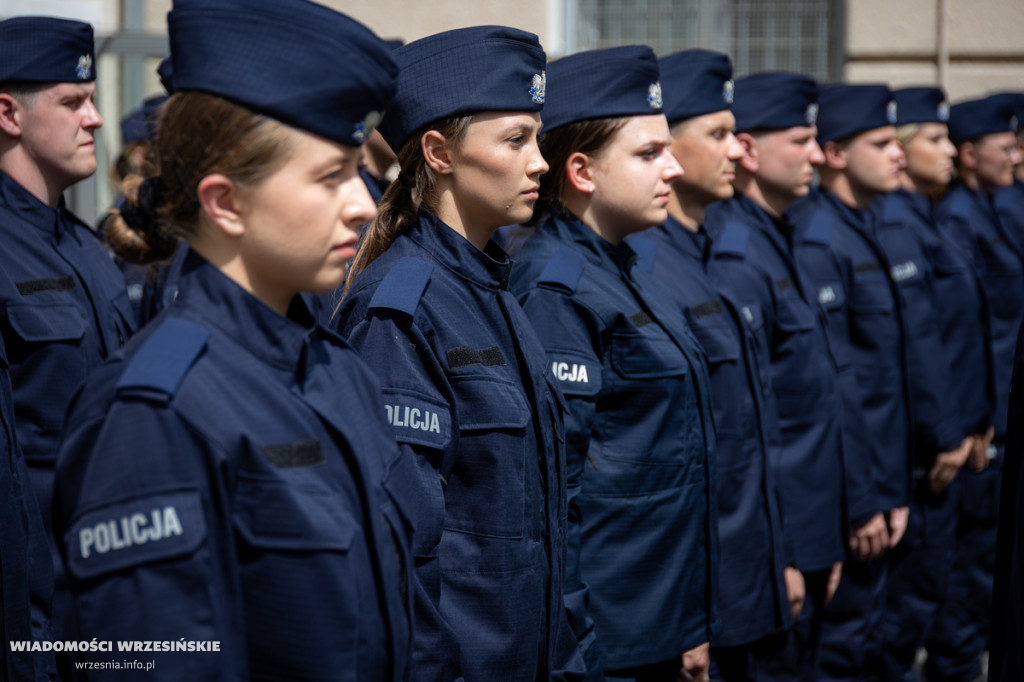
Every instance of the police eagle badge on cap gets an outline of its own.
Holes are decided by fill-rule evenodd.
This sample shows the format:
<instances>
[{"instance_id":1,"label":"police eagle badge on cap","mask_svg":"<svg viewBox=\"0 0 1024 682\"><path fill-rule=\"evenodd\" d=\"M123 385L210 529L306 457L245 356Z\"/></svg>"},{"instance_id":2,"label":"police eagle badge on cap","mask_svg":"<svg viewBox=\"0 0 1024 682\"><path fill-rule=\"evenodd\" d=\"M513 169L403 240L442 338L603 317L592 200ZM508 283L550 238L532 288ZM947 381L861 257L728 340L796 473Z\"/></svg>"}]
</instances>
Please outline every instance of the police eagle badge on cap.
<instances>
[{"instance_id":1,"label":"police eagle badge on cap","mask_svg":"<svg viewBox=\"0 0 1024 682\"><path fill-rule=\"evenodd\" d=\"M897 104L895 100L892 100L888 102L886 109L886 117L887 121L891 124L895 124L897 121Z\"/></svg>"},{"instance_id":2,"label":"police eagle badge on cap","mask_svg":"<svg viewBox=\"0 0 1024 682\"><path fill-rule=\"evenodd\" d=\"M805 117L806 125L810 126L815 124L817 120L818 110L818 103L811 103L807 105L805 112Z\"/></svg>"},{"instance_id":3,"label":"police eagle badge on cap","mask_svg":"<svg viewBox=\"0 0 1024 682\"><path fill-rule=\"evenodd\" d=\"M946 123L949 119L950 109L950 105L948 101L942 101L937 108L937 118L941 121Z\"/></svg>"},{"instance_id":4,"label":"police eagle badge on cap","mask_svg":"<svg viewBox=\"0 0 1024 682\"><path fill-rule=\"evenodd\" d=\"M731 105L734 101L734 81L730 79L723 82L722 94L722 98L725 103Z\"/></svg>"},{"instance_id":5,"label":"police eagle badge on cap","mask_svg":"<svg viewBox=\"0 0 1024 682\"><path fill-rule=\"evenodd\" d=\"M1017 115L1012 115L1010 119L1010 128L1015 131L1019 126L1019 120Z\"/></svg>"},{"instance_id":6,"label":"police eagle badge on cap","mask_svg":"<svg viewBox=\"0 0 1024 682\"><path fill-rule=\"evenodd\" d=\"M92 71L93 60L91 55L87 54L84 54L79 57L76 69L76 75L81 80L86 80L90 78Z\"/></svg>"},{"instance_id":7,"label":"police eagle badge on cap","mask_svg":"<svg viewBox=\"0 0 1024 682\"><path fill-rule=\"evenodd\" d=\"M532 85L529 91L531 97L531 101L537 104L543 104L545 100L546 82L546 71L539 74L534 74L532 81Z\"/></svg>"},{"instance_id":8,"label":"police eagle badge on cap","mask_svg":"<svg viewBox=\"0 0 1024 682\"><path fill-rule=\"evenodd\" d=\"M648 104L652 109L661 110L663 106L662 89L660 82L656 82L649 85L647 100Z\"/></svg>"},{"instance_id":9,"label":"police eagle badge on cap","mask_svg":"<svg viewBox=\"0 0 1024 682\"><path fill-rule=\"evenodd\" d=\"M361 122L355 125L352 137L360 144L364 144L379 124L383 117L383 112L379 111L370 111Z\"/></svg>"}]
</instances>

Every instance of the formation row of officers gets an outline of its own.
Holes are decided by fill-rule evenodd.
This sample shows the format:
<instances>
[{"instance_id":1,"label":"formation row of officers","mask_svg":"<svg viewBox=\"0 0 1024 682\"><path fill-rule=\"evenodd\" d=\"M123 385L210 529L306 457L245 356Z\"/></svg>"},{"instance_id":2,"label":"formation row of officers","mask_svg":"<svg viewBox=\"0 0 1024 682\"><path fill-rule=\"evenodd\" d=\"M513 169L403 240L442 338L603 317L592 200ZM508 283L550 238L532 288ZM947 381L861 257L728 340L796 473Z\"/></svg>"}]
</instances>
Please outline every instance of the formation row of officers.
<instances>
[{"instance_id":1,"label":"formation row of officers","mask_svg":"<svg viewBox=\"0 0 1024 682\"><path fill-rule=\"evenodd\" d=\"M583 52L548 63L535 35L496 26L451 30L394 49L352 19L306 0L175 0L168 22L172 54L160 71L168 91L139 159L147 177L132 176L100 239L63 206L62 192L95 171L94 49L91 27L71 20L20 16L0 23L0 404L5 437L0 557L4 646L1 679L336 680L916 680L921 649L928 681L978 679L990 636L998 509L1015 343L1024 313L1024 169L1017 124L1024 121L1024 95L1002 94L949 106L941 88L819 84L801 73L759 73L734 80L727 55L694 49L659 58L642 45ZM155 669L140 673L121 653L15 646L15 642L111 642L156 641ZM1022 679L1015 645L995 638L989 679ZM108 247L127 261L151 264L132 304ZM167 651L184 641L218 641L218 651Z\"/></svg>"}]
</instances>

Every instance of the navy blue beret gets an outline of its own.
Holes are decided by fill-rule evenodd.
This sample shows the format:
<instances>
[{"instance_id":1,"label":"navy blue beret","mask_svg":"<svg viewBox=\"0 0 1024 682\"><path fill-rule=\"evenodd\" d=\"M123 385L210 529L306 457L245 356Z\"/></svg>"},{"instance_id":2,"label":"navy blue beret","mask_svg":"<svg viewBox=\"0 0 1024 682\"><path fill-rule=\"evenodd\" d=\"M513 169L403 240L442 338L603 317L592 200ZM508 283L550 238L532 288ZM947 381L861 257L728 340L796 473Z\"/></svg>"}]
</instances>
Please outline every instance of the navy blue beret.
<instances>
[{"instance_id":1,"label":"navy blue beret","mask_svg":"<svg viewBox=\"0 0 1024 682\"><path fill-rule=\"evenodd\" d=\"M897 125L916 123L947 123L949 119L950 107L943 90L936 87L912 87L893 91L893 97L897 105Z\"/></svg>"},{"instance_id":2,"label":"navy blue beret","mask_svg":"<svg viewBox=\"0 0 1024 682\"><path fill-rule=\"evenodd\" d=\"M664 91L664 113L670 123L697 116L729 109L734 100L734 87L732 79L732 65L728 56L722 53L698 49L693 49L675 53L659 59L659 65Z\"/></svg>"},{"instance_id":3,"label":"navy blue beret","mask_svg":"<svg viewBox=\"0 0 1024 682\"><path fill-rule=\"evenodd\" d=\"M175 0L168 17L174 92L195 91L218 95L295 127L347 145L361 145L369 137L394 93L397 68L385 43L362 24L327 7L307 0Z\"/></svg>"},{"instance_id":4,"label":"navy blue beret","mask_svg":"<svg viewBox=\"0 0 1024 682\"><path fill-rule=\"evenodd\" d=\"M818 108L818 87L814 79L804 74L789 72L760 72L735 81L733 110L736 120L736 131L748 131L783 129L792 127L813 125L816 121Z\"/></svg>"},{"instance_id":5,"label":"navy blue beret","mask_svg":"<svg viewBox=\"0 0 1024 682\"><path fill-rule=\"evenodd\" d=\"M442 32L395 48L393 54L400 68L397 94L381 127L381 135L396 152L419 128L443 118L488 111L539 112L545 100L545 75L546 55L536 35L514 28L499 26L478 26Z\"/></svg>"},{"instance_id":6,"label":"navy blue beret","mask_svg":"<svg viewBox=\"0 0 1024 682\"><path fill-rule=\"evenodd\" d=\"M95 80L95 57L93 29L89 24L77 21L52 17L20 16L0 21L0 82L90 82Z\"/></svg>"},{"instance_id":7,"label":"navy blue beret","mask_svg":"<svg viewBox=\"0 0 1024 682\"><path fill-rule=\"evenodd\" d=\"M959 103L951 107L949 125L950 139L956 145L978 139L984 135L1017 130L1017 122L1013 106L1004 98L997 95L980 99Z\"/></svg>"},{"instance_id":8,"label":"navy blue beret","mask_svg":"<svg viewBox=\"0 0 1024 682\"><path fill-rule=\"evenodd\" d=\"M841 140L865 131L897 124L898 109L890 89L884 85L853 85L841 84L823 87L819 96L818 131L817 138L819 143Z\"/></svg>"},{"instance_id":9,"label":"navy blue beret","mask_svg":"<svg viewBox=\"0 0 1024 682\"><path fill-rule=\"evenodd\" d=\"M655 114L663 114L663 102L658 61L652 50L646 46L621 46L577 53L553 62L548 69L549 95L543 116L544 131L548 132L561 126L585 120Z\"/></svg>"},{"instance_id":10,"label":"navy blue beret","mask_svg":"<svg viewBox=\"0 0 1024 682\"><path fill-rule=\"evenodd\" d=\"M159 119L160 109L168 97L164 95L158 95L146 99L141 107L133 110L124 116L121 120L122 144L147 140L154 140Z\"/></svg>"},{"instance_id":11,"label":"navy blue beret","mask_svg":"<svg viewBox=\"0 0 1024 682\"><path fill-rule=\"evenodd\" d=\"M173 69L173 59L169 56L163 59L160 63L157 70L161 84L169 95L174 93Z\"/></svg>"},{"instance_id":12,"label":"navy blue beret","mask_svg":"<svg viewBox=\"0 0 1024 682\"><path fill-rule=\"evenodd\" d=\"M1018 92L1006 92L993 95L993 97L1002 100L1016 118L1016 127L1019 129L1024 127L1024 93Z\"/></svg>"}]
</instances>

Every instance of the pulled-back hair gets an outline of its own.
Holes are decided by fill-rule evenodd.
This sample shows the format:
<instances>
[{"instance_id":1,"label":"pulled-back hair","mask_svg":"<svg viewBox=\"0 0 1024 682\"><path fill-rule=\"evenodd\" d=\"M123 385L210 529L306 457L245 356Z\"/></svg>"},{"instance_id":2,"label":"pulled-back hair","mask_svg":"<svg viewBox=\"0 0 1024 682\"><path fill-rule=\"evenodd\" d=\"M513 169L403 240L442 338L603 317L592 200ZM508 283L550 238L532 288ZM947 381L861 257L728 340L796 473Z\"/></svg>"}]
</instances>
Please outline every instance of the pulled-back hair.
<instances>
[{"instance_id":1,"label":"pulled-back hair","mask_svg":"<svg viewBox=\"0 0 1024 682\"><path fill-rule=\"evenodd\" d=\"M904 146L908 143L920 132L922 125L919 123L907 123L896 127L896 137L899 143Z\"/></svg>"},{"instance_id":2,"label":"pulled-back hair","mask_svg":"<svg viewBox=\"0 0 1024 682\"><path fill-rule=\"evenodd\" d=\"M541 153L549 165L551 170L542 176L540 182L539 198L534 207L534 213L526 225L535 225L546 215L558 211L562 204L567 187L566 172L566 163L571 155L578 152L590 156L595 156L603 150L617 132L628 122L628 118L604 118L581 121L562 126L548 133L543 133L539 142Z\"/></svg>"},{"instance_id":3,"label":"pulled-back hair","mask_svg":"<svg viewBox=\"0 0 1024 682\"><path fill-rule=\"evenodd\" d=\"M125 208L115 212L107 222L105 235L112 248L128 262L143 264L168 258L174 253L179 239L196 234L201 207L198 197L198 186L203 177L216 173L222 174L242 187L256 185L283 164L290 149L291 129L284 124L214 95L195 92L175 93L162 107L155 146L156 179L130 175L124 181Z\"/></svg>"},{"instance_id":4,"label":"pulled-back hair","mask_svg":"<svg viewBox=\"0 0 1024 682\"><path fill-rule=\"evenodd\" d=\"M458 144L464 137L472 119L471 115L445 118L431 123L421 128L406 141L397 154L397 160L400 170L398 177L390 184L380 200L376 216L362 237L358 251L352 262L346 285L346 290L361 271L384 253L399 236L418 220L418 213L421 206L436 211L438 197L435 174L427 164L422 152L421 140L428 131L437 131L450 143Z\"/></svg>"}]
</instances>

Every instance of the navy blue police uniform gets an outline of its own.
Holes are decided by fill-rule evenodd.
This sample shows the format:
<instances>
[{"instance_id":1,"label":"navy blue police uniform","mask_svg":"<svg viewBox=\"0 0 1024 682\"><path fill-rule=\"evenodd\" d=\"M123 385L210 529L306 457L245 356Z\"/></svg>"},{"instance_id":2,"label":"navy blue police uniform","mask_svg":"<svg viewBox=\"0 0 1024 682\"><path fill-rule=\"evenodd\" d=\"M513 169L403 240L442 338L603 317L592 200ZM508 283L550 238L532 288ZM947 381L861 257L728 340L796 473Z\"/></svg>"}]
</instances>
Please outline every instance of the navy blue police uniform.
<instances>
[{"instance_id":1,"label":"navy blue police uniform","mask_svg":"<svg viewBox=\"0 0 1024 682\"><path fill-rule=\"evenodd\" d=\"M0 681L11 682L26 680L46 682L56 677L57 671L53 654L49 651L31 651L33 641L41 650L43 642L51 642L50 613L53 586L52 579L52 562L41 513L30 484L27 468L17 443L13 397L3 340L0 336L0 502L3 522L0 526L0 621L5 652L0 659ZM14 642L22 643L20 651L13 649Z\"/></svg>"},{"instance_id":2,"label":"navy blue police uniform","mask_svg":"<svg viewBox=\"0 0 1024 682\"><path fill-rule=\"evenodd\" d=\"M633 669L671 659L712 638L718 629L715 600L718 573L713 451L714 439L706 359L678 311L638 261L637 254L628 245L612 246L575 217L552 217L524 246L513 272L512 285L547 352L552 373L570 404L566 430L569 487L571 500L567 605L574 625L592 629L595 636L584 656L607 672Z\"/></svg>"},{"instance_id":3,"label":"navy blue police uniform","mask_svg":"<svg viewBox=\"0 0 1024 682\"><path fill-rule=\"evenodd\" d=\"M962 494L955 563L945 601L928 640L928 674L936 680L970 679L978 674L987 641L990 614L997 528L997 514L1012 365L1017 333L1024 315L1024 251L997 216L990 195L956 180L936 208L935 218L946 238L956 244L979 277L988 315L993 375L995 379L995 405L992 419L995 435L988 468L981 472L961 471ZM989 98L954 105L950 115L950 138L958 145L990 133L1014 130L1011 113L999 99Z\"/></svg>"},{"instance_id":4,"label":"navy blue police uniform","mask_svg":"<svg viewBox=\"0 0 1024 682\"><path fill-rule=\"evenodd\" d=\"M404 580L413 567L407 541L412 528L403 493L407 465L387 433L375 377L338 336L313 324L313 316L297 297L287 318L282 318L193 252L184 270L180 297L124 353L92 376L72 405L58 470L58 509L77 622L75 639L219 642L219 653L153 653L153 679L179 679L186 669L191 679L338 679L341 672L361 680L406 680L412 615ZM97 662L124 655L89 654ZM113 677L132 680L139 672L127 671Z\"/></svg>"},{"instance_id":5,"label":"navy blue police uniform","mask_svg":"<svg viewBox=\"0 0 1024 682\"><path fill-rule=\"evenodd\" d=\"M993 191L993 203L1000 222L1021 248L1024 248L1024 182L1019 178L1020 167L1018 164L1011 187L997 188ZM996 96L1004 103L1012 117L1011 120L1015 125L1019 139L1024 132L1024 93L1012 92Z\"/></svg>"},{"instance_id":6,"label":"navy blue police uniform","mask_svg":"<svg viewBox=\"0 0 1024 682\"><path fill-rule=\"evenodd\" d=\"M875 199L876 236L891 262L891 274L902 295L906 322L914 433L913 484L908 527L902 541L890 554L886 607L878 627L879 654L875 673L885 679L915 681L914 661L943 599L953 561L960 487L955 481L937 494L932 491L927 477L938 453L956 449L964 437L985 433L991 420L990 379L984 309L977 279L956 248L942 236L932 218L932 201L923 195L902 189ZM947 122L948 106L941 88L923 87L895 91L898 124Z\"/></svg>"},{"instance_id":7,"label":"navy blue police uniform","mask_svg":"<svg viewBox=\"0 0 1024 682\"><path fill-rule=\"evenodd\" d=\"M852 525L862 523L879 513L909 505L912 439L906 340L902 298L890 274L891 263L878 241L874 217L867 208L849 206L823 187L788 209L796 228L795 248L796 258L815 288L817 301L825 310L831 346L840 368L840 384L845 400L863 415L863 425L846 418L843 423L847 476L866 475L859 488L869 491L849 514ZM874 633L885 607L888 556L865 561L847 561L838 591L826 610L822 650L822 676L828 679L859 679L877 657ZM821 90L817 123L819 143L848 139L866 131L896 124L896 110L888 87L880 85L836 85Z\"/></svg>"},{"instance_id":8,"label":"navy blue police uniform","mask_svg":"<svg viewBox=\"0 0 1024 682\"><path fill-rule=\"evenodd\" d=\"M564 406L540 344L507 285L511 261L492 240L481 250L423 207L415 221L355 278L338 313L339 329L379 375L383 386L383 406L402 451L415 461L415 483L407 495L417 517L414 537L416 622L413 675L416 680L558 680L582 678L583 663L563 606L567 504L565 491ZM380 128L391 148L398 149L426 124L443 117L483 110L540 111L545 56L534 35L506 27L476 27L445 32L404 45L393 53L400 66L398 92Z\"/></svg>"},{"instance_id":9,"label":"navy blue police uniform","mask_svg":"<svg viewBox=\"0 0 1024 682\"><path fill-rule=\"evenodd\" d=\"M712 654L720 675L729 678L747 665L745 646L792 623L784 579L785 558L777 485L768 461L769 443L779 444L777 410L768 369L758 359L755 336L734 298L710 279L707 269L713 243L703 227L693 232L670 215L666 222L630 239L635 250L643 239L655 243L654 276L674 299L707 356L711 388L712 408L717 434L716 471L720 553L719 557L718 610L723 629L713 642ZM733 99L732 65L725 54L702 50L688 50L659 59L662 81L665 85L665 112L671 126L694 117L729 109Z\"/></svg>"},{"instance_id":10,"label":"navy blue police uniform","mask_svg":"<svg viewBox=\"0 0 1024 682\"><path fill-rule=\"evenodd\" d=\"M357 355L339 336L319 326L299 295L282 316L196 253L190 253L183 267L179 297L155 320L88 380L72 402L58 464L56 515L74 598L76 639L98 642L137 640L154 667L145 674L153 679L240 680L257 679L408 680L412 621L410 540L412 524L403 490L412 472L387 431L378 382ZM178 91L202 91L234 100L306 131L349 146L361 144L366 112L383 108L393 92L396 68L379 38L357 22L312 2L247 3L243 19L235 0L176 0L168 19ZM119 662L125 654L101 650L78 654L91 663ZM336 98L347 106L313 109L304 105L306 96ZM119 666L104 670L108 679L136 679L139 671ZM339 62L352 66L342 70L324 68Z\"/></svg>"},{"instance_id":11,"label":"navy blue police uniform","mask_svg":"<svg viewBox=\"0 0 1024 682\"><path fill-rule=\"evenodd\" d=\"M0 332L5 340L14 395L17 436L51 543L55 581L53 624L55 637L62 634L66 590L50 514L56 454L63 429L66 409L76 388L103 360L123 345L134 329L134 318L123 279L94 233L61 203L55 208L46 205L8 174L0 171L0 238L5 246L0 252ZM85 83L95 81L93 31L87 23L46 17L16 17L0 22L0 81L43 83L64 82Z\"/></svg>"},{"instance_id":12,"label":"navy blue police uniform","mask_svg":"<svg viewBox=\"0 0 1024 682\"><path fill-rule=\"evenodd\" d=\"M763 658L760 672L768 679L815 679L821 615L830 568L844 557L847 511L851 493L844 488L843 451L840 428L842 404L838 388L838 367L828 345L827 334L809 283L797 265L792 252L793 224L785 217L773 217L752 199L741 195L709 206L704 225L713 241L708 269L713 280L735 301L755 337L760 364L768 373L776 401L781 438L770 450L769 464L779 492L783 529L783 544L788 563L803 572L807 583L807 598L798 621ZM739 132L813 124L818 92L813 79L797 74L775 73L750 76L736 80L734 110Z\"/></svg>"}]
</instances>

